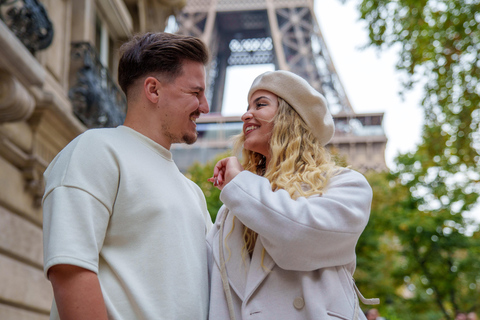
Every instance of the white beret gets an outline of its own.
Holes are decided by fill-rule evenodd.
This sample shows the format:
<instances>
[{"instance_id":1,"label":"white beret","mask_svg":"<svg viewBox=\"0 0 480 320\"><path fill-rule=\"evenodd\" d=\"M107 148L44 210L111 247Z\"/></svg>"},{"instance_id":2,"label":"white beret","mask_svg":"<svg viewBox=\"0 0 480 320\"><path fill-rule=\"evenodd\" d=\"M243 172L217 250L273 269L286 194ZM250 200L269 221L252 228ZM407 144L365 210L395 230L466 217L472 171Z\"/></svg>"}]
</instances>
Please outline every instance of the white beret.
<instances>
[{"instance_id":1,"label":"white beret","mask_svg":"<svg viewBox=\"0 0 480 320\"><path fill-rule=\"evenodd\" d=\"M332 139L335 130L332 116L328 109L325 97L317 91L305 80L299 76L291 72L283 70L265 72L258 76L253 82L248 94L248 102L255 91L262 90L266 90L280 97L293 107L310 129L323 147Z\"/></svg>"}]
</instances>

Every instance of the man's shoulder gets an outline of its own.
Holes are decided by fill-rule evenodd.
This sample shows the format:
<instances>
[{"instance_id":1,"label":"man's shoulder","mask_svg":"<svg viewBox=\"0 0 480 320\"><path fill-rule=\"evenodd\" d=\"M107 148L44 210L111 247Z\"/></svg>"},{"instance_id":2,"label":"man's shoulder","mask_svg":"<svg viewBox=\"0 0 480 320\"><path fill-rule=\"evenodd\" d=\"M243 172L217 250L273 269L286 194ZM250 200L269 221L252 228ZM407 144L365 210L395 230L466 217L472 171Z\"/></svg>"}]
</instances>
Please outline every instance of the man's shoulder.
<instances>
[{"instance_id":1,"label":"man's shoulder","mask_svg":"<svg viewBox=\"0 0 480 320\"><path fill-rule=\"evenodd\" d=\"M79 139L91 141L106 142L113 140L120 139L124 135L123 131L119 129L119 127L115 128L99 128L89 129L87 130L77 137Z\"/></svg>"},{"instance_id":2,"label":"man's shoulder","mask_svg":"<svg viewBox=\"0 0 480 320\"><path fill-rule=\"evenodd\" d=\"M118 128L101 128L89 129L84 132L78 136L73 140L64 148L67 153L70 148L70 151L79 150L83 153L89 154L93 152L97 152L106 151L105 146L112 145L121 144L125 142L125 137L126 133L121 130L117 127Z\"/></svg>"},{"instance_id":3,"label":"man's shoulder","mask_svg":"<svg viewBox=\"0 0 480 320\"><path fill-rule=\"evenodd\" d=\"M102 128L100 129L90 129L84 132L71 141L71 142L60 151L50 164L46 171L47 175L53 168L64 170L73 165L79 164L82 167L88 167L98 159L103 157L105 154L110 153L108 145L113 145L116 138L116 128Z\"/></svg>"},{"instance_id":4,"label":"man's shoulder","mask_svg":"<svg viewBox=\"0 0 480 320\"><path fill-rule=\"evenodd\" d=\"M106 178L113 177L114 180L117 175L118 151L121 147L121 137L117 137L117 128L105 128L100 129L90 129L79 135L66 146L51 162L44 173L46 184L46 190L50 190L60 185L78 185L80 181L87 181L86 177L102 177Z\"/></svg>"}]
</instances>

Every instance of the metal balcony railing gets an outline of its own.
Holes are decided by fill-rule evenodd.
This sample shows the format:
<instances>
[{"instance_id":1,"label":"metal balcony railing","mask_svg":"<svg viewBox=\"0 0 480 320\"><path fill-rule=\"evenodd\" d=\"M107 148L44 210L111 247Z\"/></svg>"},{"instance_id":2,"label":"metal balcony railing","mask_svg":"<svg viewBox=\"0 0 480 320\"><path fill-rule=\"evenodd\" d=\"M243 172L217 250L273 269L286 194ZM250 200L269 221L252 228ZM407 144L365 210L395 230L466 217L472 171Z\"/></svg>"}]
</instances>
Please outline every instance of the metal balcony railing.
<instances>
[{"instance_id":1,"label":"metal balcony railing","mask_svg":"<svg viewBox=\"0 0 480 320\"><path fill-rule=\"evenodd\" d=\"M72 103L75 115L89 128L106 127L115 127L123 123L126 111L126 99L123 93L118 87L111 77L108 69L104 67L100 61L96 52L90 43L86 42L77 42L71 44L71 70L75 77L70 82L72 85L69 91L69 97Z\"/></svg>"},{"instance_id":2,"label":"metal balcony railing","mask_svg":"<svg viewBox=\"0 0 480 320\"><path fill-rule=\"evenodd\" d=\"M37 0L0 0L0 18L26 47L31 53L47 48L52 42L54 34L53 26L43 5Z\"/></svg>"}]
</instances>

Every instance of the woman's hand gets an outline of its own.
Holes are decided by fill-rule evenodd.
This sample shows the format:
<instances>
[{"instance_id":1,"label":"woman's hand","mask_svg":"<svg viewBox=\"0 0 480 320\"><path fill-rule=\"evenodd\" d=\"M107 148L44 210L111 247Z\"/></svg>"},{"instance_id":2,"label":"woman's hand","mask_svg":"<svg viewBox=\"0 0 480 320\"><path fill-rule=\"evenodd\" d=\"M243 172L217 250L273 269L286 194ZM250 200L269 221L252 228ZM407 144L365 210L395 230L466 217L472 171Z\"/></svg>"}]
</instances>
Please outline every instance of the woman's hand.
<instances>
[{"instance_id":1,"label":"woman's hand","mask_svg":"<svg viewBox=\"0 0 480 320\"><path fill-rule=\"evenodd\" d=\"M213 177L208 179L208 181L213 182L216 187L222 190L224 186L230 182L235 176L243 170L242 166L236 157L228 157L217 162L214 169Z\"/></svg>"}]
</instances>

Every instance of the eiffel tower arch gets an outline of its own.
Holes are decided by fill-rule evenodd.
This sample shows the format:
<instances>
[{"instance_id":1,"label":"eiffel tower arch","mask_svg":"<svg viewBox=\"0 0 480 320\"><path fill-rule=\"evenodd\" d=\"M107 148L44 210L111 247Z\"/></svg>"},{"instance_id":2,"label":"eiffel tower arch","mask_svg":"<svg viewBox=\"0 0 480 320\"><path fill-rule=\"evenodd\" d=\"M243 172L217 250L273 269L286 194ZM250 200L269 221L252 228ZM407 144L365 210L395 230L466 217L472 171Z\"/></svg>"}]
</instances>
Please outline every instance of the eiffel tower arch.
<instances>
[{"instance_id":1,"label":"eiffel tower arch","mask_svg":"<svg viewBox=\"0 0 480 320\"><path fill-rule=\"evenodd\" d=\"M382 127L383 113L367 114L359 114L355 113L343 88L323 39L313 8L313 0L187 0L187 4L176 16L178 27L177 33L192 35L201 38L209 47L212 57L207 74L207 95L212 113L199 119L199 141L193 146L176 145L172 150L178 166L184 171L194 158L204 162L230 147L228 139L232 134L240 132L240 117L225 117L221 115L227 68L233 66L264 64L273 64L276 70L288 70L301 76L326 97L336 125L336 134L329 146L345 156L349 164L362 171L386 169L384 154L387 140Z\"/></svg>"}]
</instances>

